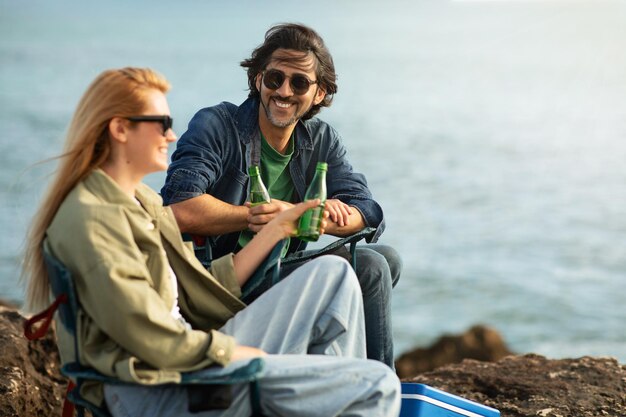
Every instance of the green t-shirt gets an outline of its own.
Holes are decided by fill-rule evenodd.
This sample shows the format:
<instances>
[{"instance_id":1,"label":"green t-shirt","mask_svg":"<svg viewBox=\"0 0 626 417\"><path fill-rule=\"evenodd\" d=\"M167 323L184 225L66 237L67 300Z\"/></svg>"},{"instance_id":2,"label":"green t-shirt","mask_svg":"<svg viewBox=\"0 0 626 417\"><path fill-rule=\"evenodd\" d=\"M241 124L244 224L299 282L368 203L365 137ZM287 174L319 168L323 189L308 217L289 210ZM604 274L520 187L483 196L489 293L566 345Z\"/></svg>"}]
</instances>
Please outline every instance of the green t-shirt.
<instances>
[{"instance_id":1,"label":"green t-shirt","mask_svg":"<svg viewBox=\"0 0 626 417\"><path fill-rule=\"evenodd\" d=\"M291 202L294 192L294 186L289 172L288 165L293 153L293 134L290 140L286 152L284 155L275 150L266 140L261 132L261 145L260 176L267 189L271 198L289 202ZM238 241L239 247L244 247L252 238L254 234L248 230L243 230ZM283 252L283 257L289 246L289 241Z\"/></svg>"},{"instance_id":2,"label":"green t-shirt","mask_svg":"<svg viewBox=\"0 0 626 417\"><path fill-rule=\"evenodd\" d=\"M293 182L288 169L288 165L293 153L293 135L290 140L285 155L281 154L269 145L261 133L262 142L260 168L261 176L267 188L271 198L277 199L290 202L292 198L294 190Z\"/></svg>"}]
</instances>

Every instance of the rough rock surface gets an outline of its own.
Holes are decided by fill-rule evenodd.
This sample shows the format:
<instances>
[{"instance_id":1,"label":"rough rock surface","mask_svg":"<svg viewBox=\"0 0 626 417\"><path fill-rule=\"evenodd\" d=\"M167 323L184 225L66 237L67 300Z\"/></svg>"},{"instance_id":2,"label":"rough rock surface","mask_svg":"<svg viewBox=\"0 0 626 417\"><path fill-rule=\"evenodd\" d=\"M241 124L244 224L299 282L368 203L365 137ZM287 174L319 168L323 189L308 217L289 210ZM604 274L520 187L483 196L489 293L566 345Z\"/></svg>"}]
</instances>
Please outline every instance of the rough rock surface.
<instances>
[{"instance_id":1,"label":"rough rock surface","mask_svg":"<svg viewBox=\"0 0 626 417\"><path fill-rule=\"evenodd\" d=\"M404 381L424 383L434 387L498 409L503 417L541 416L546 417L589 417L593 416L626 417L626 365L620 365L614 358L586 357L574 359L551 360L539 355L528 354L521 356L509 356L495 363L466 360L459 364L449 365Z\"/></svg>"},{"instance_id":2,"label":"rough rock surface","mask_svg":"<svg viewBox=\"0 0 626 417\"><path fill-rule=\"evenodd\" d=\"M430 371L447 364L458 363L465 359L473 359L491 362L496 361L512 354L499 333L495 329L482 325L476 325L461 335L444 335L428 348L417 348L400 356L395 364L397 373L400 378L411 377L424 372Z\"/></svg>"},{"instance_id":3,"label":"rough rock surface","mask_svg":"<svg viewBox=\"0 0 626 417\"><path fill-rule=\"evenodd\" d=\"M29 342L23 335L23 328L24 318L13 308L0 305L0 417L59 416L66 387L66 381L59 373L59 356L52 332L41 340Z\"/></svg>"}]
</instances>

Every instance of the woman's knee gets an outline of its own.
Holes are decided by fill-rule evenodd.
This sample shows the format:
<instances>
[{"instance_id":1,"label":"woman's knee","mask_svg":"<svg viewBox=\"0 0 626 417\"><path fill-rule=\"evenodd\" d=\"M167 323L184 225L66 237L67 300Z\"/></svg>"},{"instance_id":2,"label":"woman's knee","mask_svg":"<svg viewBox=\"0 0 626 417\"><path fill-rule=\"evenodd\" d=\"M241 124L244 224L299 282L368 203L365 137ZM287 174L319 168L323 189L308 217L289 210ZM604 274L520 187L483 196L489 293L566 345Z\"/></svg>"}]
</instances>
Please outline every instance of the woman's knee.
<instances>
[{"instance_id":1,"label":"woman's knee","mask_svg":"<svg viewBox=\"0 0 626 417\"><path fill-rule=\"evenodd\" d=\"M317 264L322 275L327 276L331 276L338 279L356 280L356 276L349 262L340 256L332 255L325 255L312 260L311 263Z\"/></svg>"},{"instance_id":2,"label":"woman's knee","mask_svg":"<svg viewBox=\"0 0 626 417\"><path fill-rule=\"evenodd\" d=\"M351 266L346 260L341 257L333 255L324 255L308 262L294 271L294 274L302 274L307 281L315 283L316 286L323 285L333 287L338 287L343 286L347 287L352 291L356 291L361 292L358 280Z\"/></svg>"},{"instance_id":3,"label":"woman's knee","mask_svg":"<svg viewBox=\"0 0 626 417\"><path fill-rule=\"evenodd\" d=\"M372 360L366 360L366 363L362 370L366 374L376 391L389 401L396 404L399 406L401 394L401 386L399 378L393 370L386 365L378 361Z\"/></svg>"}]
</instances>

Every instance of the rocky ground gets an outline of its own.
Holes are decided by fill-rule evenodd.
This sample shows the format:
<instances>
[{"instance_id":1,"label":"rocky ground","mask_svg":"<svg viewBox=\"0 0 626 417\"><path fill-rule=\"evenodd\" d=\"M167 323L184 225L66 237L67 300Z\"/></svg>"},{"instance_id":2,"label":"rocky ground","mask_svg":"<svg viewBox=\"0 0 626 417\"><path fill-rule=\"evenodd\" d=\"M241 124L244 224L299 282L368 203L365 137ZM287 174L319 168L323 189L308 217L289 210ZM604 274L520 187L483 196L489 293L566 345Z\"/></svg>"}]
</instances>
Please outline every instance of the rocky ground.
<instances>
[{"instance_id":1,"label":"rocky ground","mask_svg":"<svg viewBox=\"0 0 626 417\"><path fill-rule=\"evenodd\" d=\"M622 417L626 416L626 366L619 364L614 358L599 358L585 357L574 359L551 360L539 355L530 354L521 356L510 356L494 363L483 362L475 360L465 360L458 364L445 366L406 380L423 383L497 409L506 417L540 416L547 417L588 417L595 416Z\"/></svg>"},{"instance_id":2,"label":"rocky ground","mask_svg":"<svg viewBox=\"0 0 626 417\"><path fill-rule=\"evenodd\" d=\"M445 336L428 348L420 348L402 355L397 362L398 373L404 381L420 382L492 407L499 409L504 417L540 416L547 417L582 417L593 416L626 417L626 366L619 364L615 359L586 357L575 359L552 360L536 355L512 355L496 331L483 326L476 326L461 335ZM0 417L60 416L66 384L59 372L59 359L52 333L41 341L29 342L22 335L24 318L12 307L0 305Z\"/></svg>"},{"instance_id":3,"label":"rocky ground","mask_svg":"<svg viewBox=\"0 0 626 417\"><path fill-rule=\"evenodd\" d=\"M66 383L59 371L59 356L53 336L51 331L41 340L29 342L23 335L23 328L24 318L13 308L0 304L0 417L37 417L60 416Z\"/></svg>"},{"instance_id":4,"label":"rocky ground","mask_svg":"<svg viewBox=\"0 0 626 417\"><path fill-rule=\"evenodd\" d=\"M586 357L574 359L551 360L535 354L513 355L497 331L486 326L474 326L462 335L444 335L428 348L419 348L401 355L396 362L397 373L404 382L419 382L498 409L503 417L539 416L548 417L580 417L595 416L626 417L626 366L618 363L615 359Z\"/></svg>"}]
</instances>

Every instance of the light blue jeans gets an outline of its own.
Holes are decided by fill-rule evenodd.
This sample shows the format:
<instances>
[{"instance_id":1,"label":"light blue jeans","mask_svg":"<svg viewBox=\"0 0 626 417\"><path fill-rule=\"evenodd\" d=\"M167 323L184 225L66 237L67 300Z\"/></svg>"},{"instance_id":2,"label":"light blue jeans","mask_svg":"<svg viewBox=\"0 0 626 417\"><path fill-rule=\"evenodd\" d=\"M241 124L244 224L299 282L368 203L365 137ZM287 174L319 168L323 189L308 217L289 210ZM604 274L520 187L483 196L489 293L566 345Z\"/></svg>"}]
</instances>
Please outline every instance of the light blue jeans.
<instances>
[{"instance_id":1,"label":"light blue jeans","mask_svg":"<svg viewBox=\"0 0 626 417\"><path fill-rule=\"evenodd\" d=\"M365 359L364 325L362 299L359 283L349 264L339 257L325 256L305 264L228 321L220 330L235 337L239 344L259 347L269 354L265 359L265 367L260 377L261 405L266 416L316 416L320 417L347 416L354 417L361 416L398 417L400 407L400 384L394 372L380 362ZM105 385L105 400L114 417L144 416L227 417L251 415L248 384L241 384L234 387L234 402L228 410L217 410L194 414L189 414L185 387L169 386L153 387L134 385ZM232 362L228 367L242 366L241 362Z\"/></svg>"},{"instance_id":2,"label":"light blue jeans","mask_svg":"<svg viewBox=\"0 0 626 417\"><path fill-rule=\"evenodd\" d=\"M402 261L397 251L390 246L378 244L362 244L356 246L356 273L363 294L364 316L366 331L366 338L367 358L377 360L386 364L394 370L394 353L392 333L391 301L392 297L392 289L398 282L402 269ZM289 274L296 268L300 267L304 263L298 263L286 266L281 269L281 274ZM305 251L302 253L313 253L316 251Z\"/></svg>"}]
</instances>

